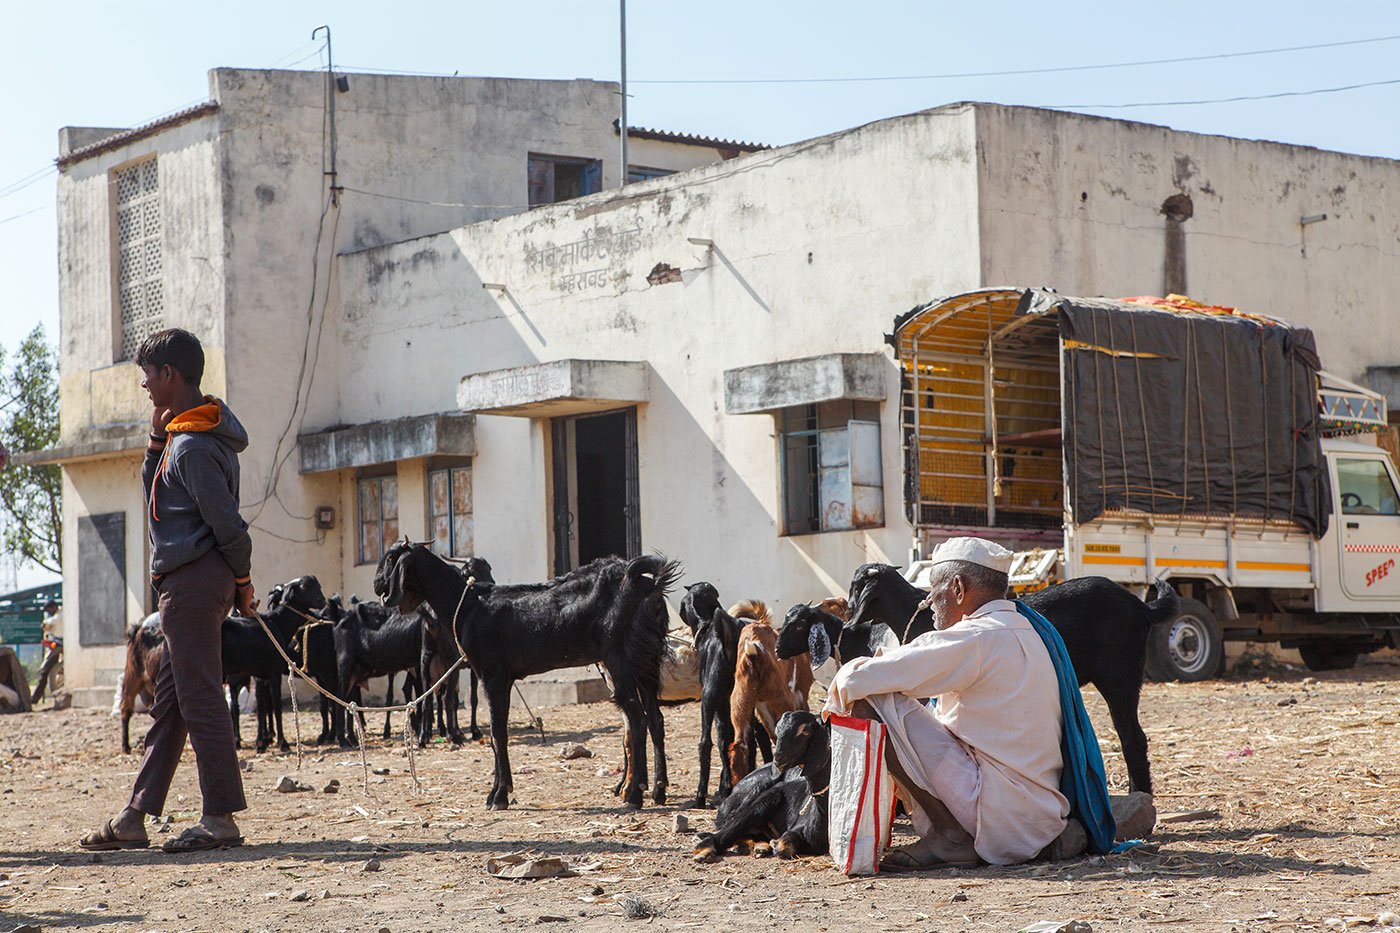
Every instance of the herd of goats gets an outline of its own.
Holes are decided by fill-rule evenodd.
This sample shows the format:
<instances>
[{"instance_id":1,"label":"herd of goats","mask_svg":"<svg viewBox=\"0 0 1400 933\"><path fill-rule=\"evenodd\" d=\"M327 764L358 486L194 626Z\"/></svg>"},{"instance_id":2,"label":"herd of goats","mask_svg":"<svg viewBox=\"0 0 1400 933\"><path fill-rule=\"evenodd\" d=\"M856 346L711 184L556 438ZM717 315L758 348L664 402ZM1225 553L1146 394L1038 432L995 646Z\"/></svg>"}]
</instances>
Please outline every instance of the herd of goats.
<instances>
[{"instance_id":1,"label":"herd of goats","mask_svg":"<svg viewBox=\"0 0 1400 933\"><path fill-rule=\"evenodd\" d=\"M222 627L222 658L236 737L239 690L252 684L257 695L259 752L276 739L283 750L280 685L290 656L322 689L356 705L368 680L405 671L405 699L440 681L441 701L426 695L411 720L420 745L431 741L434 725L455 745L468 739L458 724L457 676L444 677L461 658L471 677L471 735L475 740L477 680L487 694L495 777L485 806L505 810L514 791L506 734L511 688L521 677L596 663L604 669L625 722L624 765L615 792L629 808L640 808L649 785L654 803L665 803L668 784L662 703L700 700L699 780L692 806L706 806L715 733L719 739L716 833L703 835L695 856L705 861L748 841L768 843L783 857L826 851L825 788L830 766L825 726L807 708L812 679L810 649L824 641L838 664L917 637L934 628L921 591L890 564L865 564L856 569L847 596L794 605L776 629L764 603L749 599L725 609L714 586L702 581L687 586L678 610L693 639L678 662L666 597L680 581L681 565L658 555L602 558L546 583L496 584L486 560L445 561L426 545L405 540L386 550L375 572L374 589L382 603L326 597L314 576L299 577L270 591L260 620L230 616ZM1086 576L1026 595L1022 599L1052 622L1063 638L1081 686L1091 682L1104 697L1123 750L1132 791L1152 791L1146 743L1137 715L1150 627L1175 616L1180 602L1168 583L1158 583L1155 601L1145 602L1109 579ZM165 642L158 624L149 621L130 630L121 699L122 750L130 752L129 725L137 695L149 705ZM344 708L323 698L321 742L352 743ZM687 690L666 689L679 662L694 667ZM653 746L653 772L648 785L646 740ZM754 768L759 752L770 763Z\"/></svg>"}]
</instances>

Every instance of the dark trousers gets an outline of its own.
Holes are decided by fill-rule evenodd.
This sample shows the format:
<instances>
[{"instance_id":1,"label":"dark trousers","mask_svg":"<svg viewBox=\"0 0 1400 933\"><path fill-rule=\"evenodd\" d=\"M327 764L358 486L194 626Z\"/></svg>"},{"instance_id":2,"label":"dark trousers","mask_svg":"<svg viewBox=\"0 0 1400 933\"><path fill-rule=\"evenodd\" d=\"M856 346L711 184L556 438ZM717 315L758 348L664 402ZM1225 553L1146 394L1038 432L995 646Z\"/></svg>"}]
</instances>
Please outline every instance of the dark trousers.
<instances>
[{"instance_id":1,"label":"dark trousers","mask_svg":"<svg viewBox=\"0 0 1400 933\"><path fill-rule=\"evenodd\" d=\"M167 646L156 678L152 725L145 739L145 752L129 804L146 815L162 814L166 797L188 736L194 751L205 813L227 814L247 809L223 685L220 628L233 603L235 585L232 571L216 549L164 576L160 584L159 612Z\"/></svg>"}]
</instances>

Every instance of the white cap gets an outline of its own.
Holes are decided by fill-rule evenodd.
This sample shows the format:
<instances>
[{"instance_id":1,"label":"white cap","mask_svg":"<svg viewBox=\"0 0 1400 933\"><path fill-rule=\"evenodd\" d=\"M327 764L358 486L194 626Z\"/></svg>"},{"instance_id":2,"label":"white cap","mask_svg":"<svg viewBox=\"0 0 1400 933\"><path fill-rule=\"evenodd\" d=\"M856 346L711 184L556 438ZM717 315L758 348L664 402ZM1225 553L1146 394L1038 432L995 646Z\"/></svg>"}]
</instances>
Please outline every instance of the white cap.
<instances>
[{"instance_id":1,"label":"white cap","mask_svg":"<svg viewBox=\"0 0 1400 933\"><path fill-rule=\"evenodd\" d=\"M954 537L942 542L932 553L931 562L935 564L951 561L964 561L980 565L1002 573L1009 573L1014 556L1013 552L990 540L974 537Z\"/></svg>"}]
</instances>

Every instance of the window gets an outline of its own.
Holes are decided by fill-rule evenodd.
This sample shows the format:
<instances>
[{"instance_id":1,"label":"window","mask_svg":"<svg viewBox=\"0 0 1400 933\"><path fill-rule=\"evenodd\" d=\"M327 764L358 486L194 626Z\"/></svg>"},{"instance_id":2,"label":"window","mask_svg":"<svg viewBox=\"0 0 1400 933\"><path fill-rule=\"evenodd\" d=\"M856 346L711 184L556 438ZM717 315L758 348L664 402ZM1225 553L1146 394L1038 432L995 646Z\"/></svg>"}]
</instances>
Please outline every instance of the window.
<instances>
[{"instance_id":1,"label":"window","mask_svg":"<svg viewBox=\"0 0 1400 933\"><path fill-rule=\"evenodd\" d=\"M1347 515L1395 515L1400 512L1400 501L1384 463L1378 460L1340 459L1337 463L1337 472L1342 512Z\"/></svg>"},{"instance_id":2,"label":"window","mask_svg":"<svg viewBox=\"0 0 1400 933\"><path fill-rule=\"evenodd\" d=\"M442 557L469 557L473 555L472 472L470 466L465 465L429 470L429 513L434 551Z\"/></svg>"},{"instance_id":3,"label":"window","mask_svg":"<svg viewBox=\"0 0 1400 933\"><path fill-rule=\"evenodd\" d=\"M782 409L779 417L784 533L794 535L883 525L883 496L878 402L842 400Z\"/></svg>"},{"instance_id":4,"label":"window","mask_svg":"<svg viewBox=\"0 0 1400 933\"><path fill-rule=\"evenodd\" d=\"M560 202L601 191L601 161L575 158L546 156L530 154L528 161L528 201L530 208Z\"/></svg>"},{"instance_id":5,"label":"window","mask_svg":"<svg viewBox=\"0 0 1400 933\"><path fill-rule=\"evenodd\" d=\"M633 165L629 165L628 172L628 182L631 183L639 182L670 175L676 173L672 170L655 168Z\"/></svg>"},{"instance_id":6,"label":"window","mask_svg":"<svg viewBox=\"0 0 1400 933\"><path fill-rule=\"evenodd\" d=\"M111 173L110 183L115 221L115 297L119 326L115 349L118 360L132 360L144 339L161 329L164 299L158 161L153 157Z\"/></svg>"},{"instance_id":7,"label":"window","mask_svg":"<svg viewBox=\"0 0 1400 933\"><path fill-rule=\"evenodd\" d=\"M357 564L378 563L381 556L399 537L399 527L397 505L397 481L395 476L360 477L357 484L358 490L359 543Z\"/></svg>"}]
</instances>

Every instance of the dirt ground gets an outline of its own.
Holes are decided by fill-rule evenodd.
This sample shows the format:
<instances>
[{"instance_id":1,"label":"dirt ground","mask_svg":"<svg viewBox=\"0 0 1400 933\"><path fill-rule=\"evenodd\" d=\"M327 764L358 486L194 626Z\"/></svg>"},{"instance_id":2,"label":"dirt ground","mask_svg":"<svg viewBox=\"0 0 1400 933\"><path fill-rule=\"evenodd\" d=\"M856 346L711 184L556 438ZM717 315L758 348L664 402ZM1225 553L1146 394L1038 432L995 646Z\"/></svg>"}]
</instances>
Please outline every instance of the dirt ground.
<instances>
[{"instance_id":1,"label":"dirt ground","mask_svg":"<svg viewBox=\"0 0 1400 933\"><path fill-rule=\"evenodd\" d=\"M179 857L152 850L92 855L76 850L74 840L123 806L137 761L118 752L118 725L103 710L44 711L0 720L0 932L28 923L50 929L367 931L452 930L557 922L566 928L592 930L647 923L665 929L783 928L793 930L1016 930L1038 920L1079 918L1097 931L1188 928L1251 931L1339 928L1381 929L1400 911L1400 771L1396 757L1400 732L1400 663L1386 660L1316 677L1282 667L1200 685L1148 685L1142 707L1162 815L1199 811L1188 821L1160 823L1150 850L1050 864L845 879L822 857L792 862L733 856L711 866L691 862L692 835L674 832L674 805L626 813L610 794L620 753L619 718L607 704L541 710L548 744L519 724L510 743L517 803L503 814L482 809L492 770L488 746L432 747L415 758L423 789L416 793L402 745L374 742L367 757L376 774L366 796L358 753L310 749L299 772L296 755L242 753L251 807L240 821L249 843L241 849ZM694 792L698 706L690 703L666 712L673 801ZM485 873L486 859L522 850L564 857L581 869L576 877L529 881L501 881ZM156 844L197 818L198 794L189 751L171 794L171 827L150 827ZM1091 689L1085 697L1100 734L1113 791L1124 792L1127 779L1103 703ZM598 757L565 762L559 757L562 742L585 742ZM289 795L272 790L282 775L292 775L315 789ZM621 903L639 897L650 919L627 921ZM710 828L714 810L685 811L693 830ZM302 735L313 736L320 726L303 711ZM334 796L320 790L333 777L342 785Z\"/></svg>"}]
</instances>

